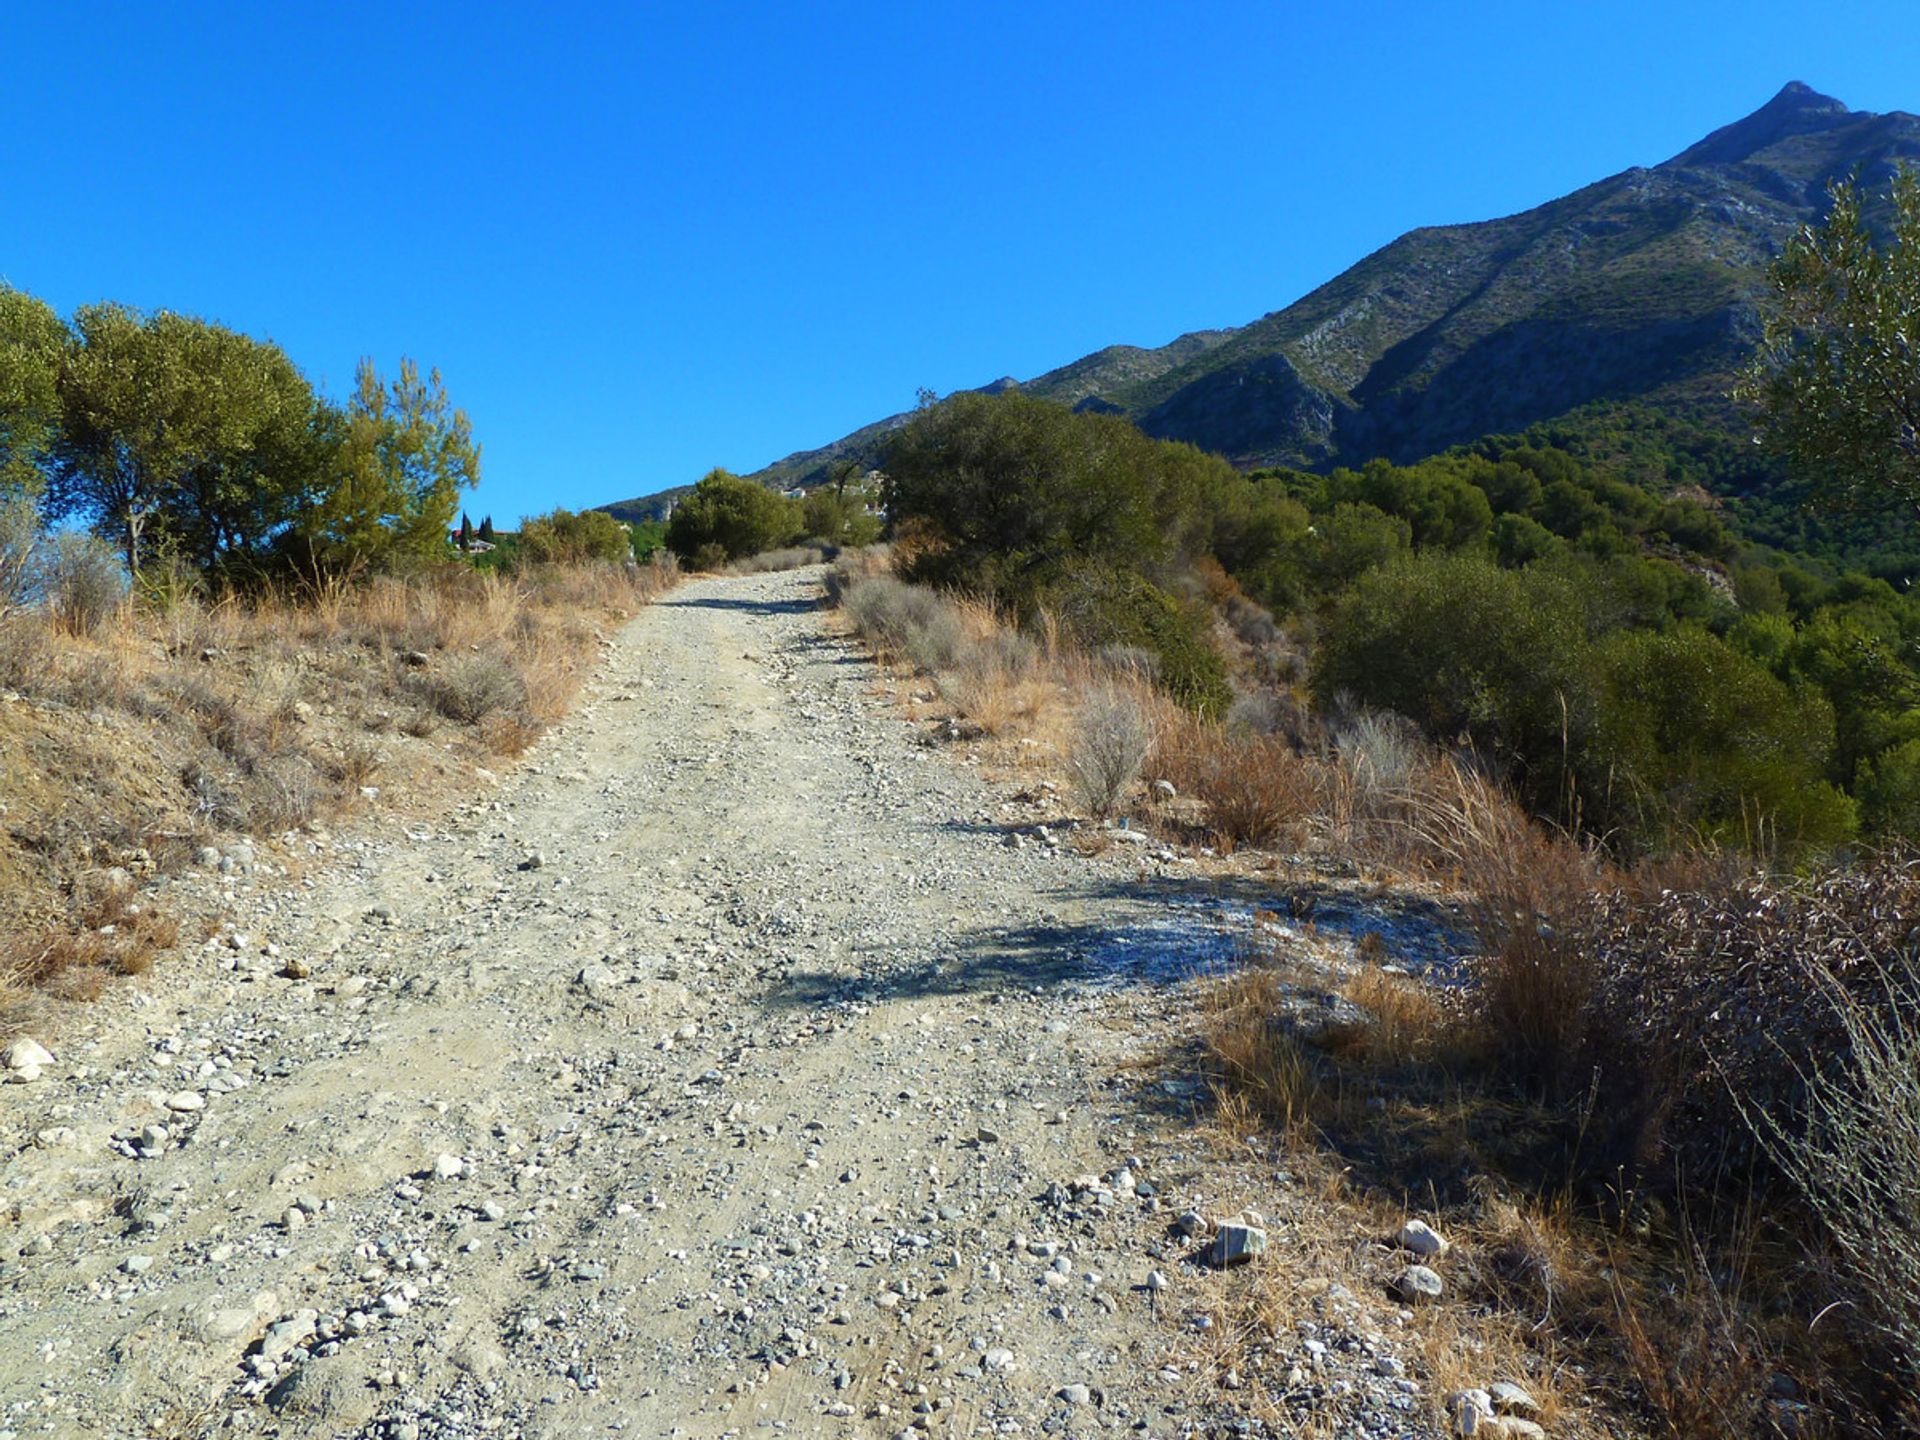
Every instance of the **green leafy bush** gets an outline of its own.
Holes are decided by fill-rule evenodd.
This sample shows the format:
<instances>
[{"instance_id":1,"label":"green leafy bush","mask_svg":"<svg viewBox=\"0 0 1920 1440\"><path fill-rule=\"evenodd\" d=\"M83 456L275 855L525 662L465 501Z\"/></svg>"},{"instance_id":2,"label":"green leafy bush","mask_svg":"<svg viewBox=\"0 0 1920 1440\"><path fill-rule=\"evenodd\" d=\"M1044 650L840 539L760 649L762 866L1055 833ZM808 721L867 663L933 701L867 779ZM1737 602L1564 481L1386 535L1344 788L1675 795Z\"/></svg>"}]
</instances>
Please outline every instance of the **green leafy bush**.
<instances>
[{"instance_id":1,"label":"green leafy bush","mask_svg":"<svg viewBox=\"0 0 1920 1440\"><path fill-rule=\"evenodd\" d=\"M800 517L795 503L753 481L718 468L705 476L675 508L666 528L665 543L678 557L705 569L791 543L800 537Z\"/></svg>"},{"instance_id":2,"label":"green leafy bush","mask_svg":"<svg viewBox=\"0 0 1920 1440\"><path fill-rule=\"evenodd\" d=\"M593 562L620 562L632 557L632 538L627 528L610 515L598 511L572 512L560 507L544 515L523 520L519 534L521 552L527 559L539 563L583 564Z\"/></svg>"}]
</instances>

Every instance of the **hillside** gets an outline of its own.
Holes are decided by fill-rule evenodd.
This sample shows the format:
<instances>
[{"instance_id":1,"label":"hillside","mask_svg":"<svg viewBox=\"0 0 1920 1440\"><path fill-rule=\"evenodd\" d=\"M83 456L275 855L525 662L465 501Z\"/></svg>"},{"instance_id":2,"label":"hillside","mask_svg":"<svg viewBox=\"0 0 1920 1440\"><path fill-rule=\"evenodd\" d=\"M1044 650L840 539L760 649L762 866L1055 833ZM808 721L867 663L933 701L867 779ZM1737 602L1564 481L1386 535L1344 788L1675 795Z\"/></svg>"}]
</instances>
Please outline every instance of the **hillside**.
<instances>
[{"instance_id":1,"label":"hillside","mask_svg":"<svg viewBox=\"0 0 1920 1440\"><path fill-rule=\"evenodd\" d=\"M1597 403L1629 401L1709 424L1726 422L1728 381L1756 335L1754 301L1762 267L1795 227L1817 217L1828 181L1857 169L1866 187L1881 191L1896 164L1920 159L1920 116L1859 112L1796 81L1755 112L1652 168L1633 168L1520 214L1483 222L1413 230L1292 304L1238 329L1196 332L1154 349L1114 345L1025 382L1005 378L990 385L1126 415L1155 437L1190 441L1245 466L1284 464L1320 469L1382 455L1405 462L1492 432L1513 432ZM872 459L900 415L768 466L755 477L784 486L814 482L839 458Z\"/></svg>"}]
</instances>

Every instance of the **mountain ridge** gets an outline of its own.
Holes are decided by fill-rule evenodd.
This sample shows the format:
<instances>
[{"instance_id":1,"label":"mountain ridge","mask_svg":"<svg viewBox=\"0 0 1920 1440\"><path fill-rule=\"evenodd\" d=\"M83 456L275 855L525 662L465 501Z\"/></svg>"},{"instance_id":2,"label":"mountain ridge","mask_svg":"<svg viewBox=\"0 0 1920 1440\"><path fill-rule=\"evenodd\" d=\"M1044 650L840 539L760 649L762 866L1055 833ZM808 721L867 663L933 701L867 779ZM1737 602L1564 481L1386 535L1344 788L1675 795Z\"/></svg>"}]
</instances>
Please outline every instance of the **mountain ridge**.
<instances>
[{"instance_id":1,"label":"mountain ridge","mask_svg":"<svg viewBox=\"0 0 1920 1440\"><path fill-rule=\"evenodd\" d=\"M1510 216L1411 229L1293 302L1239 327L1189 332L1160 347L1109 345L1023 382L1007 377L988 386L1124 415L1158 438L1190 441L1245 467L1279 464L1319 470L1381 456L1403 463L1491 433L1518 431L1598 402L1632 402L1724 428L1736 423L1726 391L1759 334L1757 302L1766 265L1793 231L1823 214L1827 185L1848 173L1880 192L1899 163L1920 163L1920 117L1903 111L1867 113L1793 80L1762 106L1652 167L1632 167ZM780 488L817 483L841 459L873 463L902 414L875 421L823 447L793 452L754 474Z\"/></svg>"}]
</instances>

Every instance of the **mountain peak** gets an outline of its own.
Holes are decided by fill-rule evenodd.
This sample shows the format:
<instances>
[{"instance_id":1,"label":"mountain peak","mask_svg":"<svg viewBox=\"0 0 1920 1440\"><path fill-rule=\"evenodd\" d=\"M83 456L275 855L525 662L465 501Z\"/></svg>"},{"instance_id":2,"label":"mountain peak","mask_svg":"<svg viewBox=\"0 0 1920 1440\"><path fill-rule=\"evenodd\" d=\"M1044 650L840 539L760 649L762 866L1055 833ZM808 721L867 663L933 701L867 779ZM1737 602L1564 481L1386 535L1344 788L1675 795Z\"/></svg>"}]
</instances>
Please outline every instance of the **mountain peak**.
<instances>
[{"instance_id":1,"label":"mountain peak","mask_svg":"<svg viewBox=\"0 0 1920 1440\"><path fill-rule=\"evenodd\" d=\"M1847 120L1853 114L1844 103L1797 80L1788 82L1771 100L1747 117L1721 128L1665 163L1671 167L1735 164L1789 137L1831 129Z\"/></svg>"}]
</instances>

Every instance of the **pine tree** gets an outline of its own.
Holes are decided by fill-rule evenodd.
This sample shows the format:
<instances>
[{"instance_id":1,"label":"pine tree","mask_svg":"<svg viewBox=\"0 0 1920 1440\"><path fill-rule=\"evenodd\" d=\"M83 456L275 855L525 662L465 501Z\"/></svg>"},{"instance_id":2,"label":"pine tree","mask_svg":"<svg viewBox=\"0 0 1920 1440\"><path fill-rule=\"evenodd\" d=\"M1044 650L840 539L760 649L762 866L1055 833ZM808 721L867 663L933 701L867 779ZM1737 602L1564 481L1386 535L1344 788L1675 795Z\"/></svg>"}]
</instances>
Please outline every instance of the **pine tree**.
<instances>
[{"instance_id":1,"label":"pine tree","mask_svg":"<svg viewBox=\"0 0 1920 1440\"><path fill-rule=\"evenodd\" d=\"M491 544L495 543L495 535L494 526L491 516L487 515L483 517L479 530L479 538L483 543Z\"/></svg>"},{"instance_id":2,"label":"pine tree","mask_svg":"<svg viewBox=\"0 0 1920 1440\"><path fill-rule=\"evenodd\" d=\"M458 535L459 548L464 552L469 549L474 539L473 527L467 513L462 510Z\"/></svg>"}]
</instances>

